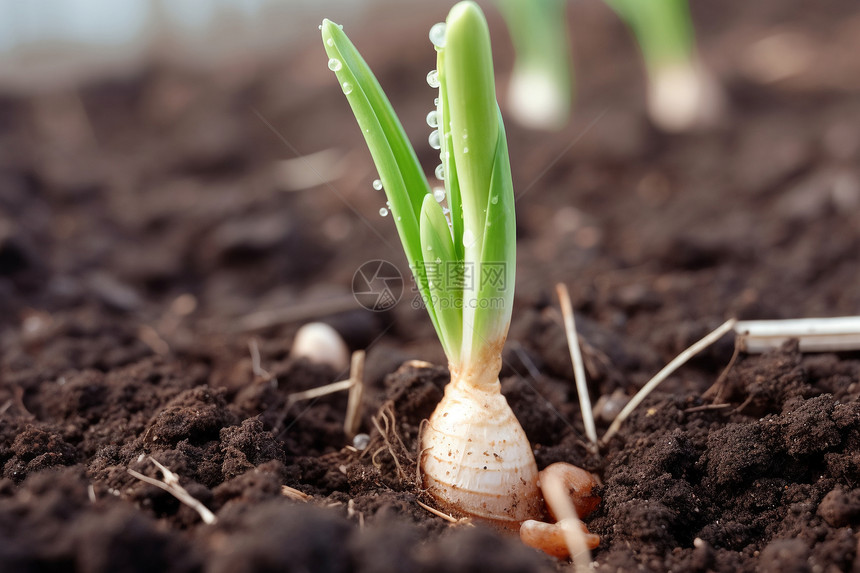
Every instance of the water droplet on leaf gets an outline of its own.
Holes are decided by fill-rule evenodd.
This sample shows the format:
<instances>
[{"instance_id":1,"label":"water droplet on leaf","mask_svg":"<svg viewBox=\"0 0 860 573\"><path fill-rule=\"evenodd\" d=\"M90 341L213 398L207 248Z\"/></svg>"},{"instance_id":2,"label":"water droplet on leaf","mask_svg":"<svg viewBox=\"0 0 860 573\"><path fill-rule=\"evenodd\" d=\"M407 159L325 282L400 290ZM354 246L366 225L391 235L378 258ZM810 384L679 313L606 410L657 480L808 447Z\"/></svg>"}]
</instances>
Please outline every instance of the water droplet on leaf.
<instances>
[{"instance_id":1,"label":"water droplet on leaf","mask_svg":"<svg viewBox=\"0 0 860 573\"><path fill-rule=\"evenodd\" d=\"M334 43L332 38L329 38L326 40L326 44L330 47L331 47L335 44Z\"/></svg>"},{"instance_id":2,"label":"water droplet on leaf","mask_svg":"<svg viewBox=\"0 0 860 573\"><path fill-rule=\"evenodd\" d=\"M441 144L440 140L439 131L434 129L430 134L428 138L428 142L430 147L437 150L441 148Z\"/></svg>"},{"instance_id":3,"label":"water droplet on leaf","mask_svg":"<svg viewBox=\"0 0 860 573\"><path fill-rule=\"evenodd\" d=\"M373 181L372 185L374 189L378 191L383 189L383 185L380 179L377 179Z\"/></svg>"},{"instance_id":4,"label":"water droplet on leaf","mask_svg":"<svg viewBox=\"0 0 860 573\"><path fill-rule=\"evenodd\" d=\"M497 204L499 199L497 195L496 197L495 195L491 197L491 203L495 205L496 204Z\"/></svg>"},{"instance_id":5,"label":"water droplet on leaf","mask_svg":"<svg viewBox=\"0 0 860 573\"><path fill-rule=\"evenodd\" d=\"M429 127L434 128L438 126L438 115L437 110L431 110L426 117L426 121Z\"/></svg>"},{"instance_id":6,"label":"water droplet on leaf","mask_svg":"<svg viewBox=\"0 0 860 573\"><path fill-rule=\"evenodd\" d=\"M387 208L383 207L379 209L379 212L380 216L385 217L387 216L389 212Z\"/></svg>"},{"instance_id":7,"label":"water droplet on leaf","mask_svg":"<svg viewBox=\"0 0 860 573\"><path fill-rule=\"evenodd\" d=\"M429 32L429 38L433 45L439 48L444 48L445 44L446 26L446 22L439 22L432 26Z\"/></svg>"},{"instance_id":8,"label":"water droplet on leaf","mask_svg":"<svg viewBox=\"0 0 860 573\"><path fill-rule=\"evenodd\" d=\"M353 88L352 84L349 82L343 82L342 85L342 89L344 93L348 95L352 92Z\"/></svg>"},{"instance_id":9,"label":"water droplet on leaf","mask_svg":"<svg viewBox=\"0 0 860 573\"><path fill-rule=\"evenodd\" d=\"M434 199L438 202L442 202L445 198L445 190L442 188L436 188L433 193L434 197Z\"/></svg>"},{"instance_id":10,"label":"water droplet on leaf","mask_svg":"<svg viewBox=\"0 0 860 573\"><path fill-rule=\"evenodd\" d=\"M429 72L426 77L427 83L432 88L439 88L440 85L438 77L438 71L434 69Z\"/></svg>"},{"instance_id":11,"label":"water droplet on leaf","mask_svg":"<svg viewBox=\"0 0 860 573\"><path fill-rule=\"evenodd\" d=\"M331 58L330 60L329 58L328 65L329 69L333 71L337 71L341 69L342 66L341 61L335 58Z\"/></svg>"},{"instance_id":12,"label":"water droplet on leaf","mask_svg":"<svg viewBox=\"0 0 860 573\"><path fill-rule=\"evenodd\" d=\"M443 164L439 164L436 168L435 170L435 174L436 178L440 180L444 180L444 168Z\"/></svg>"}]
</instances>

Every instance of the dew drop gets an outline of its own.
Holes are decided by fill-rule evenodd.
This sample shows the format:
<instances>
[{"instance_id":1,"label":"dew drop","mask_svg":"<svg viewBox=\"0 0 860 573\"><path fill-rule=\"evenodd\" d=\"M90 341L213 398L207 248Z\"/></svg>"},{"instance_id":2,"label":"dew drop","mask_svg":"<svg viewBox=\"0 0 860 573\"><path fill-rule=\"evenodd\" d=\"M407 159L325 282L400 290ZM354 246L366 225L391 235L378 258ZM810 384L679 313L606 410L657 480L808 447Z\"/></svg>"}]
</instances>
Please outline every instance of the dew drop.
<instances>
[{"instance_id":1,"label":"dew drop","mask_svg":"<svg viewBox=\"0 0 860 573\"><path fill-rule=\"evenodd\" d=\"M322 26L323 27L321 23L318 27L319 30L322 30Z\"/></svg>"},{"instance_id":2,"label":"dew drop","mask_svg":"<svg viewBox=\"0 0 860 573\"><path fill-rule=\"evenodd\" d=\"M402 219L402 217L401 216L397 216L397 221L401 221Z\"/></svg>"},{"instance_id":3,"label":"dew drop","mask_svg":"<svg viewBox=\"0 0 860 573\"><path fill-rule=\"evenodd\" d=\"M365 433L358 433L353 439L353 445L356 449L361 451L365 449L369 446L370 442L370 436Z\"/></svg>"},{"instance_id":4,"label":"dew drop","mask_svg":"<svg viewBox=\"0 0 860 573\"><path fill-rule=\"evenodd\" d=\"M450 212L450 209L446 207L443 207L442 210L443 214L447 216Z\"/></svg>"},{"instance_id":5,"label":"dew drop","mask_svg":"<svg viewBox=\"0 0 860 573\"><path fill-rule=\"evenodd\" d=\"M436 188L433 192L434 199L438 202L442 202L445 198L445 190L442 188Z\"/></svg>"},{"instance_id":6,"label":"dew drop","mask_svg":"<svg viewBox=\"0 0 860 573\"><path fill-rule=\"evenodd\" d=\"M463 243L466 248L472 247L475 243L475 238L474 234L470 229L466 229L463 234Z\"/></svg>"},{"instance_id":7,"label":"dew drop","mask_svg":"<svg viewBox=\"0 0 860 573\"><path fill-rule=\"evenodd\" d=\"M380 179L377 179L373 181L372 185L374 189L378 191L383 189L383 185Z\"/></svg>"},{"instance_id":8,"label":"dew drop","mask_svg":"<svg viewBox=\"0 0 860 573\"><path fill-rule=\"evenodd\" d=\"M440 180L444 180L444 168L443 164L439 164L436 168L435 170L435 174L436 178Z\"/></svg>"},{"instance_id":9,"label":"dew drop","mask_svg":"<svg viewBox=\"0 0 860 573\"><path fill-rule=\"evenodd\" d=\"M433 130L430 134L428 138L428 142L430 147L437 150L441 148L440 136L438 130Z\"/></svg>"},{"instance_id":10,"label":"dew drop","mask_svg":"<svg viewBox=\"0 0 860 573\"><path fill-rule=\"evenodd\" d=\"M469 152L469 148L465 146L464 145L463 152L464 154L468 154Z\"/></svg>"},{"instance_id":11,"label":"dew drop","mask_svg":"<svg viewBox=\"0 0 860 573\"><path fill-rule=\"evenodd\" d=\"M436 265L437 264L440 264L442 261L443 260L439 257L438 256L435 260Z\"/></svg>"},{"instance_id":12,"label":"dew drop","mask_svg":"<svg viewBox=\"0 0 860 573\"><path fill-rule=\"evenodd\" d=\"M438 127L438 115L437 110L433 109L427 114L426 121L429 127L434 128Z\"/></svg>"},{"instance_id":13,"label":"dew drop","mask_svg":"<svg viewBox=\"0 0 860 573\"><path fill-rule=\"evenodd\" d=\"M379 209L379 212L380 216L385 217L387 216L389 212L387 208L383 207Z\"/></svg>"},{"instance_id":14,"label":"dew drop","mask_svg":"<svg viewBox=\"0 0 860 573\"><path fill-rule=\"evenodd\" d=\"M427 74L426 78L428 85L432 88L439 88L440 86L438 75L438 71L434 69Z\"/></svg>"},{"instance_id":15,"label":"dew drop","mask_svg":"<svg viewBox=\"0 0 860 573\"><path fill-rule=\"evenodd\" d=\"M343 30L343 25L341 24L339 24L338 27L341 30Z\"/></svg>"},{"instance_id":16,"label":"dew drop","mask_svg":"<svg viewBox=\"0 0 860 573\"><path fill-rule=\"evenodd\" d=\"M429 32L429 38L433 45L439 48L444 48L446 41L446 23L440 22L432 26Z\"/></svg>"},{"instance_id":17,"label":"dew drop","mask_svg":"<svg viewBox=\"0 0 860 573\"><path fill-rule=\"evenodd\" d=\"M342 66L341 61L335 58L331 58L330 60L329 58L328 65L329 69L333 71L337 71L341 69Z\"/></svg>"},{"instance_id":18,"label":"dew drop","mask_svg":"<svg viewBox=\"0 0 860 573\"><path fill-rule=\"evenodd\" d=\"M491 199L491 203L495 205L496 204L497 204L499 199L498 196L492 196Z\"/></svg>"},{"instance_id":19,"label":"dew drop","mask_svg":"<svg viewBox=\"0 0 860 573\"><path fill-rule=\"evenodd\" d=\"M439 103L439 98L437 97L438 98L434 98L434 105L438 107Z\"/></svg>"},{"instance_id":20,"label":"dew drop","mask_svg":"<svg viewBox=\"0 0 860 573\"><path fill-rule=\"evenodd\" d=\"M335 44L334 43L332 38L329 38L326 40L326 44L330 47L331 47Z\"/></svg>"},{"instance_id":21,"label":"dew drop","mask_svg":"<svg viewBox=\"0 0 860 573\"><path fill-rule=\"evenodd\" d=\"M349 94L353 91L353 87L351 83L349 82L343 82L342 85L342 89L344 93L348 95Z\"/></svg>"},{"instance_id":22,"label":"dew drop","mask_svg":"<svg viewBox=\"0 0 860 573\"><path fill-rule=\"evenodd\" d=\"M426 248L427 251L431 251L433 250L432 245L428 245Z\"/></svg>"}]
</instances>

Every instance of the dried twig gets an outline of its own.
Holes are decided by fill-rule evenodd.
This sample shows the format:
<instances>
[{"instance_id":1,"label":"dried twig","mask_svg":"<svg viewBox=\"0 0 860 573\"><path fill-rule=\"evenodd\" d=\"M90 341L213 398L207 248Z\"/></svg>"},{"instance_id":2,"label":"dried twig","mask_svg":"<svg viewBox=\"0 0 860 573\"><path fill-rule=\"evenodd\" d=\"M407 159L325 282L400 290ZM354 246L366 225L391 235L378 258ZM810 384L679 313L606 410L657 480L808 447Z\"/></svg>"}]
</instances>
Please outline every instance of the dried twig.
<instances>
[{"instance_id":1,"label":"dried twig","mask_svg":"<svg viewBox=\"0 0 860 573\"><path fill-rule=\"evenodd\" d=\"M353 385L353 380L348 379L342 381L336 382L307 390L293 393L287 396L289 406L297 402L320 397L334 393L350 389Z\"/></svg>"},{"instance_id":2,"label":"dried twig","mask_svg":"<svg viewBox=\"0 0 860 573\"><path fill-rule=\"evenodd\" d=\"M217 522L216 516L204 505L198 500L189 494L179 483L179 476L168 469L150 456L148 459L157 466L162 473L163 477L163 481L144 475L130 468L127 469L128 473L140 480L166 491L175 497L182 503L186 504L199 514L204 523L212 525Z\"/></svg>"},{"instance_id":3,"label":"dried twig","mask_svg":"<svg viewBox=\"0 0 860 573\"><path fill-rule=\"evenodd\" d=\"M574 376L586 434L592 445L596 446L598 442L590 397L588 391L587 382L575 324L575 320L568 289L563 283L557 283L556 289L564 319L564 326L574 371Z\"/></svg>"},{"instance_id":4,"label":"dried twig","mask_svg":"<svg viewBox=\"0 0 860 573\"><path fill-rule=\"evenodd\" d=\"M643 386L617 416L608 429L601 440L601 444L606 444L617 432L620 426L630 414L660 383L691 358L718 340L735 327L736 319L730 319L715 330L682 352Z\"/></svg>"},{"instance_id":5,"label":"dried twig","mask_svg":"<svg viewBox=\"0 0 860 573\"><path fill-rule=\"evenodd\" d=\"M358 432L361 422L361 404L364 392L364 387L363 378L364 372L365 352L360 350L353 353L351 361L350 374L350 379L353 383L349 390L347 409L344 425L345 434L350 438L354 437Z\"/></svg>"},{"instance_id":6,"label":"dried twig","mask_svg":"<svg viewBox=\"0 0 860 573\"><path fill-rule=\"evenodd\" d=\"M349 390L347 409L344 425L344 431L349 438L353 437L358 431L361 422L360 409L364 387L363 381L365 352L360 350L353 353L351 363L349 379L337 382L288 395L288 407L297 402L315 398L342 391Z\"/></svg>"},{"instance_id":7,"label":"dried twig","mask_svg":"<svg viewBox=\"0 0 860 573\"><path fill-rule=\"evenodd\" d=\"M827 352L860 350L860 316L847 316L832 318L816 318L781 320L738 321L734 328L740 339L741 350L748 353L759 353L778 348L789 339L798 338L800 352Z\"/></svg>"}]
</instances>

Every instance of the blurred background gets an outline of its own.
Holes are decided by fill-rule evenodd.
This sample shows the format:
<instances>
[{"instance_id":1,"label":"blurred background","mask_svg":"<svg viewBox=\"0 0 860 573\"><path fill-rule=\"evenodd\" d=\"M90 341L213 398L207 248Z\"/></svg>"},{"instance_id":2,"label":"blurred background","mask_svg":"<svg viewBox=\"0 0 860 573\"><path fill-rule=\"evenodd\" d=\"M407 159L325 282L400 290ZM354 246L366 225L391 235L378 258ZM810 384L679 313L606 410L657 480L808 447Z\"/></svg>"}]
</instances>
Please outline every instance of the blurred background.
<instances>
[{"instance_id":1,"label":"blurred background","mask_svg":"<svg viewBox=\"0 0 860 573\"><path fill-rule=\"evenodd\" d=\"M233 0L168 2L155 0L0 0L0 321L17 328L35 315L92 311L104 321L119 315L131 334L159 353L180 351L202 331L247 332L269 328L288 336L300 322L320 317L337 323L352 348L364 347L385 332L426 359L443 359L425 315L407 304L377 315L357 308L350 289L354 272L367 259L391 259L409 276L392 223L378 214L385 198L371 186L377 175L347 104L327 66L317 27L324 16L342 24L385 88L429 174L437 162L425 120L435 95L424 79L436 60L427 32L451 7L446 2ZM633 34L613 10L600 0L568 1L563 25L569 34L575 88L568 121L547 132L521 126L511 119L508 90L516 53L496 3L482 2L491 26L500 102L507 121L518 206L521 269L518 278L518 305L537 308L549 302L555 280L570 282L577 307L598 323L637 339L652 339L667 356L723 317L766 318L860 313L855 285L860 145L860 14L853 0L691 2L696 55L719 87L724 105L716 122L684 133L668 133L648 113L649 80ZM675 325L682 319L695 323L680 336Z\"/></svg>"}]
</instances>

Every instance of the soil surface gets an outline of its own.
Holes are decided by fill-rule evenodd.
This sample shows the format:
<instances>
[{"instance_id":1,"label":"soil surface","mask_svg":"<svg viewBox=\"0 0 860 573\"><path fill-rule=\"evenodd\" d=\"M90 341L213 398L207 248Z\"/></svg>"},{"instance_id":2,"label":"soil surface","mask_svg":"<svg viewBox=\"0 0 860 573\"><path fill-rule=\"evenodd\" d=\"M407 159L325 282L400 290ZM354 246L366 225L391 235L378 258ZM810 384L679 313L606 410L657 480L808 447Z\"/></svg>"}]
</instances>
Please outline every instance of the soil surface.
<instances>
[{"instance_id":1,"label":"soil surface","mask_svg":"<svg viewBox=\"0 0 860 573\"><path fill-rule=\"evenodd\" d=\"M69 92L0 99L0 571L33 571L553 571L569 567L481 524L450 523L422 509L415 474L418 429L440 398L448 376L439 344L408 280L400 303L386 313L363 310L350 294L353 274L363 262L383 258L408 271L391 221L377 215L385 199L370 185L377 175L315 37L306 49L271 62L238 60L206 74L162 66ZM694 6L702 54L724 84L730 111L717 129L674 137L656 132L645 118L642 68L625 28L599 3L572 3L578 96L574 121L558 134L533 133L508 124L518 210L519 260L516 304L501 377L503 390L533 444L539 467L566 460L599 474L602 503L586 522L602 541L593 555L598 571L860 571L860 353L802 355L793 342L767 355L734 355L728 336L664 382L598 454L587 450L554 285L561 280L570 286L583 345L601 433L620 404L677 353L727 319L860 315L860 85L857 58L860 21L851 2L734 2ZM425 33L445 12L397 14L373 28L347 29L388 92L429 172L435 163L423 121L434 96L423 80L435 57ZM352 350L367 349L361 428L371 439L361 451L342 433L347 399L343 393L294 404L288 395L346 378L348 373L291 356L290 345L299 325L321 319L338 329ZM211 525L168 493L133 476L164 477L151 459L163 464L218 520ZM322 169L331 182L303 187L299 173L279 162L332 147L334 153ZM499 18L490 14L500 80L510 72L511 50ZM777 56L754 41L777 33ZM283 485L309 496L286 496Z\"/></svg>"}]
</instances>

